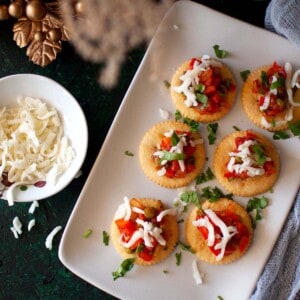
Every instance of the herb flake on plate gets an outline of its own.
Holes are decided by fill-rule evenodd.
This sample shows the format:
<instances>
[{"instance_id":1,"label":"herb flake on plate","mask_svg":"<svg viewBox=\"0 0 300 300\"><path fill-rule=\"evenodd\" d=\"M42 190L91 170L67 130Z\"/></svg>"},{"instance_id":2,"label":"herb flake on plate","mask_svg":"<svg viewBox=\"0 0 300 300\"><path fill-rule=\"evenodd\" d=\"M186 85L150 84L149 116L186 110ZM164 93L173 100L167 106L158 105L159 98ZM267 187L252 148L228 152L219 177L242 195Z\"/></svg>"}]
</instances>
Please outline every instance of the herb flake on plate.
<instances>
[{"instance_id":1,"label":"herb flake on plate","mask_svg":"<svg viewBox=\"0 0 300 300\"><path fill-rule=\"evenodd\" d=\"M117 271L112 272L113 278L113 280L115 280L121 277L124 277L126 273L130 271L133 268L134 264L135 258L127 258L122 262L117 270Z\"/></svg>"}]
</instances>

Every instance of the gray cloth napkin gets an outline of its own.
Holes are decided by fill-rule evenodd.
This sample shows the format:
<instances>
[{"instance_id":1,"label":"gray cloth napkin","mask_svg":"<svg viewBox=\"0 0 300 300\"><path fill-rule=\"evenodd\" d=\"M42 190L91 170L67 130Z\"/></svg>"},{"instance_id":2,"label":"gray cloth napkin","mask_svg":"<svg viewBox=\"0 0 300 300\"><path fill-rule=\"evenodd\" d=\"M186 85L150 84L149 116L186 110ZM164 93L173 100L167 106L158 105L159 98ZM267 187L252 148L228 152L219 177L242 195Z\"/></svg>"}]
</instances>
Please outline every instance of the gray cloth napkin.
<instances>
[{"instance_id":1,"label":"gray cloth napkin","mask_svg":"<svg viewBox=\"0 0 300 300\"><path fill-rule=\"evenodd\" d=\"M300 248L300 192L297 197L285 224L273 249L270 257L259 279L255 290L250 298L252 300L267 300L271 299L282 300L287 300L300 299L299 289L300 291L300 256L299 252Z\"/></svg>"},{"instance_id":2,"label":"gray cloth napkin","mask_svg":"<svg viewBox=\"0 0 300 300\"><path fill-rule=\"evenodd\" d=\"M292 42L300 50L300 0L272 0L269 4L266 11L265 20L265 27L268 29L278 33L278 34L282 35Z\"/></svg>"},{"instance_id":3,"label":"gray cloth napkin","mask_svg":"<svg viewBox=\"0 0 300 300\"><path fill-rule=\"evenodd\" d=\"M289 214L286 222L274 247L270 257L259 279L255 290L250 298L252 300L267 300L271 299L282 300L289 300L300 299L300 210L300 191ZM300 0L272 0L267 7L265 18L265 27L270 30L275 32L285 37L289 40L300 50Z\"/></svg>"}]
</instances>

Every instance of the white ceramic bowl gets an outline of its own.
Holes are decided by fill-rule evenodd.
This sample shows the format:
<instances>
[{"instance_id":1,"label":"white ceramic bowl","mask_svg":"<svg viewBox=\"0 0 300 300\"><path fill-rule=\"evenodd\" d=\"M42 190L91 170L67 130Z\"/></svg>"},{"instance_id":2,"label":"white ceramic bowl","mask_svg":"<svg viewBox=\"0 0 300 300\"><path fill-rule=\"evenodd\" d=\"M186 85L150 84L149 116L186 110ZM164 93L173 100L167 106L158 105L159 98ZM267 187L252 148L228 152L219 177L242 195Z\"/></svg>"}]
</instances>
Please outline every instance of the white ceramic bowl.
<instances>
[{"instance_id":1,"label":"white ceramic bowl","mask_svg":"<svg viewBox=\"0 0 300 300\"><path fill-rule=\"evenodd\" d=\"M14 201L21 202L25 202L44 199L53 195L60 191L68 185L80 170L86 155L88 140L88 134L87 123L83 111L74 97L62 86L53 80L43 76L31 74L19 74L0 78L0 108L5 106L10 107L17 106L17 100L20 96L25 97L27 96L39 99L57 109L63 124L64 134L68 139L75 152L75 157L71 165L64 173L60 175L55 185L46 185L41 188L35 187L30 185L26 191L22 191L18 188L14 188L13 197ZM6 199L6 193L3 193L2 199Z\"/></svg>"}]
</instances>

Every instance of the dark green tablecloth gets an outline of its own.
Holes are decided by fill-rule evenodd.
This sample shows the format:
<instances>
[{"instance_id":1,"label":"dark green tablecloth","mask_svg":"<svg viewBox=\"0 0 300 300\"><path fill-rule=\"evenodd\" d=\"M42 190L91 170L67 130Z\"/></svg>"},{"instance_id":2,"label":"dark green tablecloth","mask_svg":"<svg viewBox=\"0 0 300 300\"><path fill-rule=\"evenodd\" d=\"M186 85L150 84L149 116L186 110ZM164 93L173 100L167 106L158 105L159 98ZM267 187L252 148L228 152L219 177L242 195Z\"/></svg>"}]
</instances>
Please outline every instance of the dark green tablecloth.
<instances>
[{"instance_id":1,"label":"dark green tablecloth","mask_svg":"<svg viewBox=\"0 0 300 300\"><path fill-rule=\"evenodd\" d=\"M56 195L40 202L40 206L34 214L36 225L30 233L25 230L19 239L15 239L10 229L14 217L18 216L23 223L27 224L31 217L28 212L30 203L19 204L9 207L5 201L0 200L0 299L113 299L113 297L83 281L66 269L59 260L57 250L62 231L55 237L52 252L45 248L45 239L49 232L57 225L65 225L69 217L90 170L94 162L117 110L139 64L144 54L144 47L135 50L128 54L127 60L124 64L117 87L110 91L101 89L97 82L97 77L101 66L89 63L82 60L68 43L64 43L63 50L54 62L44 69L31 63L26 56L26 49L18 48L12 38L12 22L1 22L0 27L0 77L20 73L31 73L40 74L54 79L70 91L80 104L87 118L89 133L89 145L86 159L82 167L82 176L74 180L62 191ZM228 14L259 26L263 26L264 11L268 1L240 1L211 0L199 2L222 11Z\"/></svg>"}]
</instances>

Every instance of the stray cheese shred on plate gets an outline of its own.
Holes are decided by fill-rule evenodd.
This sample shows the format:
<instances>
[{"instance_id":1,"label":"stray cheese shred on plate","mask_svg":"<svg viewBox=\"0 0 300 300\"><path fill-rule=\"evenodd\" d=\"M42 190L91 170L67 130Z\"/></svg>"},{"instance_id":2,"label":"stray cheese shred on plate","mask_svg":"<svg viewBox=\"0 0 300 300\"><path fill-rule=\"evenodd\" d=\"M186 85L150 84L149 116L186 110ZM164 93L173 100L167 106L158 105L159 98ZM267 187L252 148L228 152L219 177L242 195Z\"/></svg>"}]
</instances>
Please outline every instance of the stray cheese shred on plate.
<instances>
[{"instance_id":1,"label":"stray cheese shred on plate","mask_svg":"<svg viewBox=\"0 0 300 300\"><path fill-rule=\"evenodd\" d=\"M2 183L6 186L10 185L7 190L7 199L9 205L13 205L13 201L12 190L17 186L35 184L42 181L49 182L55 184L58 176L64 172L70 165L74 158L75 154L67 139L63 134L63 126L59 116L57 110L36 98L26 97L18 100L18 106L10 108L4 107L0 109L0 178Z\"/></svg>"}]
</instances>

